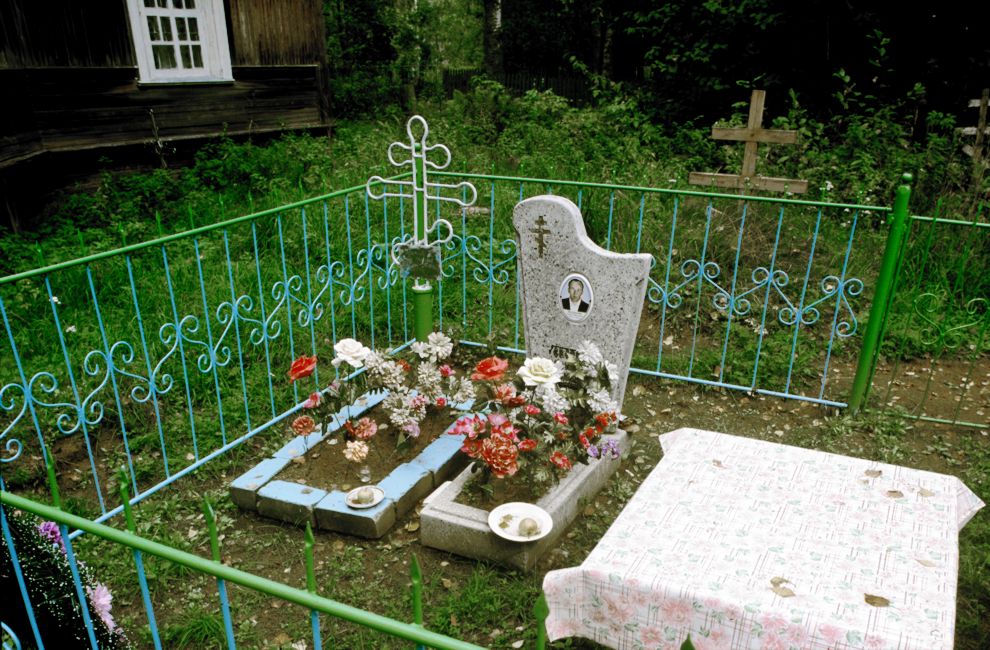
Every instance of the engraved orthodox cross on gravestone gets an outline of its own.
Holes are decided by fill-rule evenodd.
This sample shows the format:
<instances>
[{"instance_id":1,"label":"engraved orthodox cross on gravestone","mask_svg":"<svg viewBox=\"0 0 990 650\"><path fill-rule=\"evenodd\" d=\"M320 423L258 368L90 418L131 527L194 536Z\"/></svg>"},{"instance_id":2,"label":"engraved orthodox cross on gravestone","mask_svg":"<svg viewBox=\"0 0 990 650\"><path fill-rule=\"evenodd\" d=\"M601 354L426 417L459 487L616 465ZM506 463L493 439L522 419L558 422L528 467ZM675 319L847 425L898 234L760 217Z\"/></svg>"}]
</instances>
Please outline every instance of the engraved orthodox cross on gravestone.
<instances>
[{"instance_id":1,"label":"engraved orthodox cross on gravestone","mask_svg":"<svg viewBox=\"0 0 990 650\"><path fill-rule=\"evenodd\" d=\"M619 379L612 388L612 396L621 407L627 376L643 305L651 259L650 254L619 254L601 248L588 238L579 209L568 199L557 196L538 196L520 202L515 207L513 217L518 249L519 284L523 302L524 326L527 355L558 358L575 349L585 340L596 344L606 359L617 366Z\"/></svg>"},{"instance_id":2,"label":"engraved orthodox cross on gravestone","mask_svg":"<svg viewBox=\"0 0 990 650\"><path fill-rule=\"evenodd\" d=\"M753 189L802 194L807 192L807 181L799 180L756 176L757 149L759 143L786 144L795 144L797 140L797 131L765 129L761 127L765 98L765 90L753 90L750 104L747 127L741 128L728 128L712 127L712 138L718 140L741 141L745 142L742 170L738 175L730 174L695 172L689 173L689 184L704 185L735 189Z\"/></svg>"}]
</instances>

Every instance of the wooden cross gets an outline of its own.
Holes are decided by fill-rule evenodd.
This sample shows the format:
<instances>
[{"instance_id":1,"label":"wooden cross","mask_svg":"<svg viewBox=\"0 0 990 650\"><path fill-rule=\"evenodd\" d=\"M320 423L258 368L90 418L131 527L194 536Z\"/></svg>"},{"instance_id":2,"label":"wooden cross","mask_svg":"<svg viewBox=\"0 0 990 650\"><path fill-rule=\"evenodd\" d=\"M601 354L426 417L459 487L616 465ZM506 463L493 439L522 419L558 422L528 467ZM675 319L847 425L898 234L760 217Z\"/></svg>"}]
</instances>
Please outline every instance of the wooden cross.
<instances>
[{"instance_id":1,"label":"wooden cross","mask_svg":"<svg viewBox=\"0 0 990 650\"><path fill-rule=\"evenodd\" d=\"M536 235L537 239L538 253L539 258L542 258L545 250L545 243L544 236L552 232L546 228L546 223L544 215L540 215L536 221L537 228L529 231L532 234Z\"/></svg>"},{"instance_id":2,"label":"wooden cross","mask_svg":"<svg viewBox=\"0 0 990 650\"><path fill-rule=\"evenodd\" d=\"M984 156L984 137L990 134L990 129L987 125L988 109L990 102L990 89L984 89L980 100L969 100L968 108L979 108L979 114L977 127L967 127L961 130L963 135L975 135L975 141L973 145L964 145L963 149L964 153L973 159L974 169L974 179L979 179Z\"/></svg>"},{"instance_id":3,"label":"wooden cross","mask_svg":"<svg viewBox=\"0 0 990 650\"><path fill-rule=\"evenodd\" d=\"M788 191L795 194L807 193L807 181L799 180L756 176L757 148L759 143L778 144L796 144L798 132L790 130L762 129L762 122L765 99L765 90L753 90L750 104L747 127L741 128L728 128L712 127L712 139L745 142L742 170L739 175L715 173L693 172L689 173L689 183L735 189L755 189L781 192Z\"/></svg>"}]
</instances>

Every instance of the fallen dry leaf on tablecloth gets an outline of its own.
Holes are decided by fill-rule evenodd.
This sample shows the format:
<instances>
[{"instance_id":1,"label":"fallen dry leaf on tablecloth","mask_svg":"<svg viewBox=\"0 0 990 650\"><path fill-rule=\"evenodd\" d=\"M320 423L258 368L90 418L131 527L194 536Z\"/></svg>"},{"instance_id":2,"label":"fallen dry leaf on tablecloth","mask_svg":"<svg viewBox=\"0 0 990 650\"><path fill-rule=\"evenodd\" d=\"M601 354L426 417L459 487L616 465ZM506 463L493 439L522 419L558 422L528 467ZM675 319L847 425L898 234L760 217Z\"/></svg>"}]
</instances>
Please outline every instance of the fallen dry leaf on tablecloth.
<instances>
[{"instance_id":1,"label":"fallen dry leaf on tablecloth","mask_svg":"<svg viewBox=\"0 0 990 650\"><path fill-rule=\"evenodd\" d=\"M881 476L882 474L882 470L867 470L863 473L867 476L873 478L877 478Z\"/></svg>"},{"instance_id":2,"label":"fallen dry leaf on tablecloth","mask_svg":"<svg viewBox=\"0 0 990 650\"><path fill-rule=\"evenodd\" d=\"M889 490L884 494L888 497L893 498L900 498L904 497L904 493L898 490Z\"/></svg>"},{"instance_id":3,"label":"fallen dry leaf on tablecloth","mask_svg":"<svg viewBox=\"0 0 990 650\"><path fill-rule=\"evenodd\" d=\"M886 598L879 596L868 594L864 594L864 599L866 603L872 606L877 607L887 607L890 605L890 601Z\"/></svg>"},{"instance_id":4,"label":"fallen dry leaf on tablecloth","mask_svg":"<svg viewBox=\"0 0 990 650\"><path fill-rule=\"evenodd\" d=\"M782 577L773 577L770 581L772 586L776 587L780 586L784 584L793 584L792 582Z\"/></svg>"},{"instance_id":5,"label":"fallen dry leaf on tablecloth","mask_svg":"<svg viewBox=\"0 0 990 650\"><path fill-rule=\"evenodd\" d=\"M719 460L712 460L712 465L718 468L725 468L724 464Z\"/></svg>"},{"instance_id":6,"label":"fallen dry leaf on tablecloth","mask_svg":"<svg viewBox=\"0 0 990 650\"><path fill-rule=\"evenodd\" d=\"M916 558L916 561L920 564L926 567L934 567L938 564L930 560L920 558Z\"/></svg>"},{"instance_id":7,"label":"fallen dry leaf on tablecloth","mask_svg":"<svg viewBox=\"0 0 990 650\"><path fill-rule=\"evenodd\" d=\"M919 488L919 495L922 497L930 497L935 495L935 492L932 491L922 487L923 488Z\"/></svg>"},{"instance_id":8,"label":"fallen dry leaf on tablecloth","mask_svg":"<svg viewBox=\"0 0 990 650\"><path fill-rule=\"evenodd\" d=\"M795 597L795 592L789 588L784 586L775 586L771 588L774 593L783 598Z\"/></svg>"}]
</instances>

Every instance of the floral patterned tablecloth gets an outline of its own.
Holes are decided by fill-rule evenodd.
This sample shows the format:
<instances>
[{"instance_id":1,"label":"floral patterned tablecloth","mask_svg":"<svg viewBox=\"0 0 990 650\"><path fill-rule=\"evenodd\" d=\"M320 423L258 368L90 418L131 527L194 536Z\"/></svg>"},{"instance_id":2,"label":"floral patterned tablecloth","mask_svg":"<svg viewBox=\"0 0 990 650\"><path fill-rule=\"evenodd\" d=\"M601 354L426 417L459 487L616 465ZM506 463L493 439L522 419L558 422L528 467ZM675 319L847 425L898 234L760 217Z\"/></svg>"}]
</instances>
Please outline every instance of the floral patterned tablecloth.
<instances>
[{"instance_id":1,"label":"floral patterned tablecloth","mask_svg":"<svg viewBox=\"0 0 990 650\"><path fill-rule=\"evenodd\" d=\"M956 477L701 430L681 429L659 437L665 454L587 559L578 567L548 572L542 585L551 611L546 625L550 639L579 635L613 648L677 649L690 631L696 649L952 650L958 563L958 532L984 504Z\"/></svg>"}]
</instances>

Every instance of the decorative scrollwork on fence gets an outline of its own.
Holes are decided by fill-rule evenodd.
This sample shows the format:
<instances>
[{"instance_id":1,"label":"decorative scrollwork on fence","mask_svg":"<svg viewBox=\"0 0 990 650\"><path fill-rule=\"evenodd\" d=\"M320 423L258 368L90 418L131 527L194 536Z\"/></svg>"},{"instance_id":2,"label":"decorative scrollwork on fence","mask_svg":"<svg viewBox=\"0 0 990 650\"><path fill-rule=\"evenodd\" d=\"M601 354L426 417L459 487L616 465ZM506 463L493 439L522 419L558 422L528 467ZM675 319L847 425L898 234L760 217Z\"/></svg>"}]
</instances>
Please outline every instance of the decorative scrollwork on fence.
<instances>
[{"instance_id":1,"label":"decorative scrollwork on fence","mask_svg":"<svg viewBox=\"0 0 990 650\"><path fill-rule=\"evenodd\" d=\"M980 325L982 321L990 316L990 304L986 298L975 298L968 301L964 309L965 316L961 323L951 324L946 322L945 296L932 293L922 293L915 298L913 308L923 324L919 331L922 344L941 351L958 349L966 339L965 335L971 328Z\"/></svg>"},{"instance_id":2,"label":"decorative scrollwork on fence","mask_svg":"<svg viewBox=\"0 0 990 650\"><path fill-rule=\"evenodd\" d=\"M492 248L492 252L498 250L499 258L492 257L490 266L479 254L483 249L483 245L479 237L472 235L464 237L455 234L443 248L451 252L442 258L441 266L443 278L454 278L458 272L453 262L463 257L465 265L465 274L470 266L470 274L476 283L483 284L506 285L511 277L510 266L517 258L517 245L514 239L507 239Z\"/></svg>"},{"instance_id":3,"label":"decorative scrollwork on fence","mask_svg":"<svg viewBox=\"0 0 990 650\"><path fill-rule=\"evenodd\" d=\"M751 285L741 290L726 290L718 281L722 271L717 262L708 261L703 264L698 260L688 259L682 262L678 268L681 278L672 288L666 288L650 277L647 292L647 300L651 303L663 306L667 309L676 310L684 303L684 289L693 283L708 285L715 291L710 303L720 312L744 317L752 312L754 299L761 298L758 293L762 290L768 302L771 298L771 294L784 303L775 313L779 322L787 326L794 326L799 323L805 326L816 324L821 319L820 306L828 301L835 300L836 317L834 327L835 334L841 338L847 338L855 334L859 324L849 298L859 297L865 286L859 278L844 278L834 275L825 276L818 284L821 293L817 298L805 304L795 304L786 293L785 289L789 283L789 276L785 271L778 269L771 270L762 266L754 268L750 275Z\"/></svg>"},{"instance_id":4,"label":"decorative scrollwork on fence","mask_svg":"<svg viewBox=\"0 0 990 650\"><path fill-rule=\"evenodd\" d=\"M4 440L23 417L27 411L28 401L24 387L20 384L11 383L0 388L0 410L8 413L17 411L8 425L0 433L0 441ZM14 461L21 455L23 446L20 440L11 437L3 444L7 455L0 455L0 462L6 463ZM20 392L20 406L18 409L18 402L15 392Z\"/></svg>"}]
</instances>

